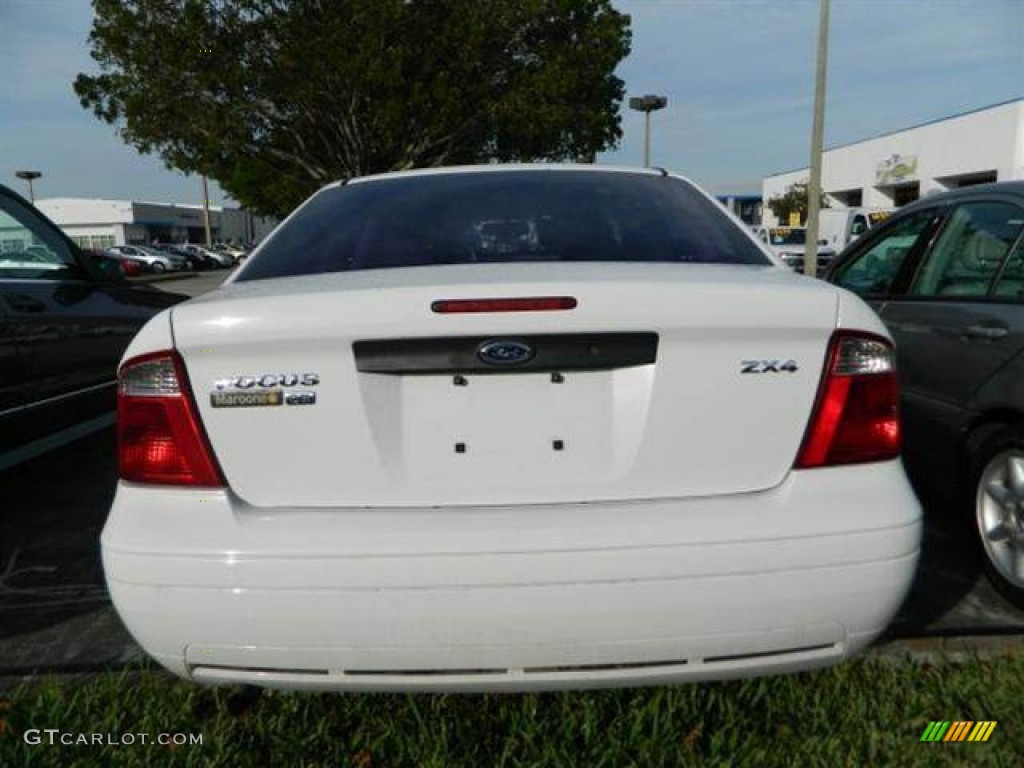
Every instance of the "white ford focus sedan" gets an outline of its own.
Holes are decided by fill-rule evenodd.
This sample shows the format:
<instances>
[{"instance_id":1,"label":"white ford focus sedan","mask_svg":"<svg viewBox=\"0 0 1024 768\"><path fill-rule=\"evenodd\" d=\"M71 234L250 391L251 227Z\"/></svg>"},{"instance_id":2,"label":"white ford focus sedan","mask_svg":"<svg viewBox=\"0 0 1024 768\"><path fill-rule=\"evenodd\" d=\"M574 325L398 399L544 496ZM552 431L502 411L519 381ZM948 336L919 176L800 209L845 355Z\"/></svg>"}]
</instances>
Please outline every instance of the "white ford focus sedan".
<instances>
[{"instance_id":1,"label":"white ford focus sedan","mask_svg":"<svg viewBox=\"0 0 1024 768\"><path fill-rule=\"evenodd\" d=\"M860 299L831 285L791 273L714 201L685 180L654 170L525 165L443 169L361 178L323 188L280 225L223 289L156 315L134 340L119 371L119 486L102 538L104 568L115 607L140 645L166 668L193 680L316 689L485 691L590 687L714 679L798 670L834 663L864 648L890 621L908 590L918 557L922 512L902 469L893 349L883 325Z\"/></svg>"}]
</instances>

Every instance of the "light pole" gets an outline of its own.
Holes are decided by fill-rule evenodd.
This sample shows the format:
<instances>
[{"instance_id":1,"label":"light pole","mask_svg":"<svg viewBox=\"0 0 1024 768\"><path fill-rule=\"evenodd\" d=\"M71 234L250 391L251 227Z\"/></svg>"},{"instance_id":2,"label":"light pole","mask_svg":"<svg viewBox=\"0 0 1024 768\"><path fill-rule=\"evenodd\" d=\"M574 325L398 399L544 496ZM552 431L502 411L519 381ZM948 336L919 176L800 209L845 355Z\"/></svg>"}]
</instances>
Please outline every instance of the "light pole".
<instances>
[{"instance_id":1,"label":"light pole","mask_svg":"<svg viewBox=\"0 0 1024 768\"><path fill-rule=\"evenodd\" d=\"M210 216L207 178L205 174L201 176L202 184L204 223L206 246L209 249L212 245L212 238Z\"/></svg>"},{"instance_id":2,"label":"light pole","mask_svg":"<svg viewBox=\"0 0 1024 768\"><path fill-rule=\"evenodd\" d=\"M34 206L34 195L33 180L40 178L42 175L40 171L20 170L15 173L16 177L27 181L28 183L30 195L30 200Z\"/></svg>"},{"instance_id":3,"label":"light pole","mask_svg":"<svg viewBox=\"0 0 1024 768\"><path fill-rule=\"evenodd\" d=\"M629 103L630 108L644 112L645 116L644 147L644 167L650 167L650 124L651 112L667 107L667 97L648 94L641 97L634 97L630 98Z\"/></svg>"},{"instance_id":4,"label":"light pole","mask_svg":"<svg viewBox=\"0 0 1024 768\"><path fill-rule=\"evenodd\" d=\"M820 7L816 68L814 107L812 126L810 175L807 192L808 196L806 242L804 265L804 273L812 277L817 275L817 259L820 203L822 194L821 184L822 166L822 156L826 86L828 35L830 0L821 0Z\"/></svg>"}]
</instances>

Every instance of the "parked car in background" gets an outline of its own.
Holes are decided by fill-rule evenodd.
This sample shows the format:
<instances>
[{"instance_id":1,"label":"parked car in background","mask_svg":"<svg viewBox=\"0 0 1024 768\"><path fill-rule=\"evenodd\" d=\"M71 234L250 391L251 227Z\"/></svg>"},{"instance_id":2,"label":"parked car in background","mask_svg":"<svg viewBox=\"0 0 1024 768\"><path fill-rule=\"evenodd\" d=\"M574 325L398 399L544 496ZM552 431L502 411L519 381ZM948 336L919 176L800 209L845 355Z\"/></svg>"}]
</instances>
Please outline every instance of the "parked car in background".
<instances>
[{"instance_id":1,"label":"parked car in background","mask_svg":"<svg viewBox=\"0 0 1024 768\"><path fill-rule=\"evenodd\" d=\"M184 257L176 254L163 252L154 248L138 245L118 245L108 247L106 252L117 258L127 258L143 263L148 271L159 273L171 271L182 271L188 269L188 264Z\"/></svg>"},{"instance_id":2,"label":"parked car in background","mask_svg":"<svg viewBox=\"0 0 1024 768\"><path fill-rule=\"evenodd\" d=\"M385 174L327 186L299 208L220 289L153 318L132 343L120 368L120 482L101 540L111 599L133 636L160 663L188 679L300 688L511 690L644 684L790 671L837 662L870 644L896 612L915 575L922 513L901 465L894 352L881 321L856 295L785 270L720 204L685 180L660 171L553 165L490 166Z\"/></svg>"},{"instance_id":3,"label":"parked car in background","mask_svg":"<svg viewBox=\"0 0 1024 768\"><path fill-rule=\"evenodd\" d=\"M225 255L204 246L193 244L183 244L178 246L190 253L203 260L204 264L210 269L222 269L231 266L231 261L225 257Z\"/></svg>"},{"instance_id":4,"label":"parked car in background","mask_svg":"<svg viewBox=\"0 0 1024 768\"><path fill-rule=\"evenodd\" d=\"M827 279L858 294L876 308L897 343L906 434L907 464L930 486L961 493L964 511L994 584L1015 603L1024 605L1024 286L1024 181L976 186L928 197L900 210L890 221L849 248L831 269Z\"/></svg>"},{"instance_id":5,"label":"parked car in background","mask_svg":"<svg viewBox=\"0 0 1024 768\"><path fill-rule=\"evenodd\" d=\"M768 244L774 251L790 268L799 273L803 273L806 249L806 227L770 227L766 232ZM822 275L836 254L835 250L829 247L824 239L818 239L819 247L817 251L817 273Z\"/></svg>"},{"instance_id":6,"label":"parked car in background","mask_svg":"<svg viewBox=\"0 0 1024 768\"><path fill-rule=\"evenodd\" d=\"M84 253L34 207L7 187L0 186L0 351L0 470L113 423L117 363L133 335L150 317L186 297L123 281L121 261Z\"/></svg>"},{"instance_id":7,"label":"parked car in background","mask_svg":"<svg viewBox=\"0 0 1024 768\"><path fill-rule=\"evenodd\" d=\"M226 268L234 265L234 259L230 255L199 245L190 243L186 243L179 246L184 250L201 258L208 264L217 268Z\"/></svg>"},{"instance_id":8,"label":"parked car in background","mask_svg":"<svg viewBox=\"0 0 1024 768\"><path fill-rule=\"evenodd\" d=\"M896 209L870 209L854 207L852 208L822 208L819 213L819 239L835 253L841 251L857 239L888 219Z\"/></svg>"},{"instance_id":9,"label":"parked car in background","mask_svg":"<svg viewBox=\"0 0 1024 768\"><path fill-rule=\"evenodd\" d=\"M145 266L142 262L129 258L116 257L102 250L96 249L80 249L82 253L94 263L107 278L116 282L128 277L139 277L145 270Z\"/></svg>"},{"instance_id":10,"label":"parked car in background","mask_svg":"<svg viewBox=\"0 0 1024 768\"><path fill-rule=\"evenodd\" d=\"M206 269L215 268L218 264L200 254L189 251L179 245L162 243L151 246L153 248L161 252L173 254L179 256L185 260L190 270L197 271L201 271Z\"/></svg>"},{"instance_id":11,"label":"parked car in background","mask_svg":"<svg viewBox=\"0 0 1024 768\"><path fill-rule=\"evenodd\" d=\"M219 252L228 254L232 258L234 263L237 264L241 262L248 254L247 250L239 246L228 243L222 243L220 244L216 244L212 247Z\"/></svg>"}]
</instances>

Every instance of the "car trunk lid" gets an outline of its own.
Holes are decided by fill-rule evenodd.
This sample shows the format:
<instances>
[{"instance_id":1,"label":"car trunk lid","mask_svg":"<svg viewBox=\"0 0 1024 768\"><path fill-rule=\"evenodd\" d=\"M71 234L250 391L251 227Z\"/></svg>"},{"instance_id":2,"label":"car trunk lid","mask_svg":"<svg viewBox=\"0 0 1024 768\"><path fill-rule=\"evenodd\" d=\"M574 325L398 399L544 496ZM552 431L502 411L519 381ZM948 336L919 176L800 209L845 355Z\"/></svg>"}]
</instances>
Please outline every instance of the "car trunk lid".
<instances>
[{"instance_id":1,"label":"car trunk lid","mask_svg":"<svg viewBox=\"0 0 1024 768\"><path fill-rule=\"evenodd\" d=\"M232 490L259 507L370 507L555 503L696 496L759 491L781 482L794 463L814 402L829 339L836 325L837 293L832 287L771 267L641 264L500 264L380 270L238 283L173 310L173 328L207 434ZM576 306L548 311L435 312L438 301L573 297Z\"/></svg>"}]
</instances>

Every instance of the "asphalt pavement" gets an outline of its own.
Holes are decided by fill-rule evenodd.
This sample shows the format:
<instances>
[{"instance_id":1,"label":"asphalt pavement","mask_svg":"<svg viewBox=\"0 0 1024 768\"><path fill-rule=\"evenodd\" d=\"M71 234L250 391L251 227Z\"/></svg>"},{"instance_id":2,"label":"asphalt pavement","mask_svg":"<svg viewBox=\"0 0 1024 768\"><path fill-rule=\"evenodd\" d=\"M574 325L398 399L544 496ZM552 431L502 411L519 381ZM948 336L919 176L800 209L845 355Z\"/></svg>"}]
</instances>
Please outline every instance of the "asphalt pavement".
<instances>
[{"instance_id":1,"label":"asphalt pavement","mask_svg":"<svg viewBox=\"0 0 1024 768\"><path fill-rule=\"evenodd\" d=\"M132 665L144 658L112 608L104 584L98 541L116 486L115 436L109 427L51 453L0 473L0 679L44 672L89 672ZM984 579L981 560L968 543L963 514L951 501L924 496L926 529L917 577L907 600L879 647L879 654L890 656L927 654L943 647L964 652L989 648L1024 649L1024 611L1006 602ZM160 288L195 295L214 289L227 274L215 272L160 283ZM970 638L969 642L948 638Z\"/></svg>"},{"instance_id":2,"label":"asphalt pavement","mask_svg":"<svg viewBox=\"0 0 1024 768\"><path fill-rule=\"evenodd\" d=\"M130 282L137 283L145 283L162 290L183 294L193 297L207 293L218 287L235 270L211 270L196 273L192 272L183 274L169 273L157 275L150 274L136 278L131 279Z\"/></svg>"}]
</instances>

